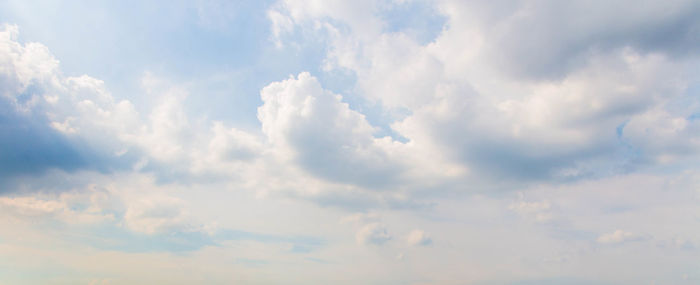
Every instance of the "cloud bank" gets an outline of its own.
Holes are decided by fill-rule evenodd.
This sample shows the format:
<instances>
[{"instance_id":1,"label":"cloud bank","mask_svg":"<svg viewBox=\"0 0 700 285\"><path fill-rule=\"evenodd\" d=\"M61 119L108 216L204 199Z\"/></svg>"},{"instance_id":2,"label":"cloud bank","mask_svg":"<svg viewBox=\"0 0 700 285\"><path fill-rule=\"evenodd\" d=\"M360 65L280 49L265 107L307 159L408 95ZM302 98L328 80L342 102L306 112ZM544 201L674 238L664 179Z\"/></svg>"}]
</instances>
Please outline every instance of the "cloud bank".
<instances>
[{"instance_id":1,"label":"cloud bank","mask_svg":"<svg viewBox=\"0 0 700 285\"><path fill-rule=\"evenodd\" d=\"M695 261L699 208L700 103L699 98L700 6L693 1L613 1L608 3L541 1L308 1L282 0L262 5L235 5L215 3L175 3L165 13L179 22L177 38L142 39L144 55L158 39L178 48L188 41L192 59L183 59L178 52L164 50L162 67L139 68L129 76L83 75L60 47L55 54L38 31L59 35L69 33L45 24L20 2L0 5L20 25L4 24L0 30L0 210L4 232L0 237L0 283L45 284L86 283L158 283L277 284L287 282L306 284L635 284L646 283L695 284L700 278ZM169 19L158 25L145 25L151 34L174 33ZM264 22L254 37L231 27ZM139 6L133 20L147 21L154 9ZM96 4L91 9L111 17L124 11ZM246 38L254 48L230 44ZM237 112L251 115L253 123L244 123Z\"/></svg>"}]
</instances>

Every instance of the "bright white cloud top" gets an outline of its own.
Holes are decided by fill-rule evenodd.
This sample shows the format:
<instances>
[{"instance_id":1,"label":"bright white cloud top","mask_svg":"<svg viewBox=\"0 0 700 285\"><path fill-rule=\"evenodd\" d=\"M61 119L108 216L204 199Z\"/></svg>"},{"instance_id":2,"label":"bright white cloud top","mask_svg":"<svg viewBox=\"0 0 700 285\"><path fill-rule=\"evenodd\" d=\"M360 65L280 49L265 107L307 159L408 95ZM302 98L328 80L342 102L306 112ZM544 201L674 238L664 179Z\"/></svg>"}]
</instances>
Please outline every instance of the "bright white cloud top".
<instances>
[{"instance_id":1,"label":"bright white cloud top","mask_svg":"<svg viewBox=\"0 0 700 285\"><path fill-rule=\"evenodd\" d=\"M345 1L277 1L245 2L208 1L148 3L6 1L0 4L0 186L0 284L700 284L700 5L695 1Z\"/></svg>"}]
</instances>

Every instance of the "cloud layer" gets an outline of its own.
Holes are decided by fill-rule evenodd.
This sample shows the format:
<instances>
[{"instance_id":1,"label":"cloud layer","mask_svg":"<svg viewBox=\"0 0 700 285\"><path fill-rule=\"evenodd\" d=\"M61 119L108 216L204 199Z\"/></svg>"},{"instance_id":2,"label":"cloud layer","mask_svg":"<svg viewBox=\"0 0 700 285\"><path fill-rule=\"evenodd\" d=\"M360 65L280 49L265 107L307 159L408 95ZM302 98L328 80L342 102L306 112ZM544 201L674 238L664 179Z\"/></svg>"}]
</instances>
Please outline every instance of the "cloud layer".
<instances>
[{"instance_id":1,"label":"cloud layer","mask_svg":"<svg viewBox=\"0 0 700 285\"><path fill-rule=\"evenodd\" d=\"M700 154L700 79L697 68L700 57L700 6L692 1L615 1L608 3L541 1L310 1L282 0L267 5L175 4L165 14L183 21L173 48L188 42L192 59L175 56L159 67L140 68L128 77L85 75L36 40L45 32L63 35L14 2L0 6L28 26L5 24L0 29L0 211L4 232L0 237L0 283L45 284L87 283L104 284L158 283L319 284L638 284L643 283L696 284L700 278L696 262L698 238L700 173L695 162ZM244 37L236 27L247 23L264 23L247 47L230 44ZM173 26L145 25L151 34L172 33ZM258 106L242 112L254 117L251 124L237 116L253 102ZM232 49L251 57L244 60L225 53ZM134 21L152 14L140 6ZM101 14L122 13L96 4ZM154 42L143 36L144 54ZM179 53L163 49L163 57Z\"/></svg>"}]
</instances>

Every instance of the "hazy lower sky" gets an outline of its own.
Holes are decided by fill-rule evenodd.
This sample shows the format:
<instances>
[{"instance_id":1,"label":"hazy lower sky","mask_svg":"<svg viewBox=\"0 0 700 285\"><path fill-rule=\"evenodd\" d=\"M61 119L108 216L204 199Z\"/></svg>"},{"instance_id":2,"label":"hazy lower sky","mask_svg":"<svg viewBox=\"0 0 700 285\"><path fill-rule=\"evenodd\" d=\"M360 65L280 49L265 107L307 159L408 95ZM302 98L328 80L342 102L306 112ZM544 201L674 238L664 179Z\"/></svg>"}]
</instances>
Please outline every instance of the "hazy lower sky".
<instances>
[{"instance_id":1,"label":"hazy lower sky","mask_svg":"<svg viewBox=\"0 0 700 285\"><path fill-rule=\"evenodd\" d=\"M700 284L700 2L691 0L651 1L506 1L419 0L139 1L56 1L0 0L0 276L0 284L512 284Z\"/></svg>"}]
</instances>

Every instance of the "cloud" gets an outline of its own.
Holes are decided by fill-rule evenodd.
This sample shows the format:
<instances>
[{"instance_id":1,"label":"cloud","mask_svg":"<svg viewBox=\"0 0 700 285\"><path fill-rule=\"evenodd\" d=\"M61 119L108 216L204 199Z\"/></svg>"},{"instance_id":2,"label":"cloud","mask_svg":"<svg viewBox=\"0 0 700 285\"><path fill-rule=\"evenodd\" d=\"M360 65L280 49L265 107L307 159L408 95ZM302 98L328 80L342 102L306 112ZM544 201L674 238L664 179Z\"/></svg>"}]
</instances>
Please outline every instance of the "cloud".
<instances>
[{"instance_id":1,"label":"cloud","mask_svg":"<svg viewBox=\"0 0 700 285\"><path fill-rule=\"evenodd\" d=\"M397 180L403 167L394 157L395 149L401 146L399 142L393 142L389 137L377 138L373 136L375 129L366 120L362 114L350 109L347 103L342 102L342 97L323 89L318 81L308 73L300 73L297 78L290 78L284 81L270 84L261 90L261 96L264 103L258 110L258 117L262 124L262 129L272 144L310 173L320 178L335 182L353 184L368 187L380 187L390 185Z\"/></svg>"},{"instance_id":2,"label":"cloud","mask_svg":"<svg viewBox=\"0 0 700 285\"><path fill-rule=\"evenodd\" d=\"M66 187L56 191L50 188L46 188L39 183L38 185L25 184L32 191L19 191L0 197L0 210L7 219L25 222L30 221L41 221L49 225L56 224L83 227L98 227L117 224L121 222L127 201L123 199L122 194L104 183L77 183L73 185L62 185ZM63 173L59 176L64 180L72 180L73 177L90 176L87 180L93 182L100 180L98 175L93 176L85 173ZM37 176L36 180L46 179Z\"/></svg>"},{"instance_id":3,"label":"cloud","mask_svg":"<svg viewBox=\"0 0 700 285\"><path fill-rule=\"evenodd\" d=\"M380 218L379 214L372 212L368 213L356 213L345 217L339 222L343 223L347 223L364 224L370 222L375 222L380 220Z\"/></svg>"},{"instance_id":4,"label":"cloud","mask_svg":"<svg viewBox=\"0 0 700 285\"><path fill-rule=\"evenodd\" d=\"M658 149L683 149L684 153L698 153L694 143L674 147L663 141L661 147L650 146L645 139L628 139L617 132L658 112L671 112L665 108L688 98L684 94L692 80L689 68L696 59L692 54L697 23L690 13L700 7L689 1L677 1L670 6L658 7L654 4L634 8L621 17L603 5L578 2L570 7L547 1L539 3L519 2L506 5L483 2L436 1L437 9L446 16L448 23L432 42L421 43L401 32L379 33L367 32L353 22L352 13L340 15L331 4L312 4L288 1L273 9L294 19L315 20L328 34L318 35L328 40L325 70L351 70L357 77L357 92L369 100L381 103L393 117L392 129L399 135L409 140L411 152L435 159L444 168L452 162L473 175L468 180L526 183L534 181L563 181L611 175L658 162ZM296 28L315 31L310 25L294 20ZM571 25L550 25L562 21L562 13L572 20ZM673 44L658 44L657 38L668 36ZM675 118L683 118L693 111L687 108ZM580 9L596 11L594 15L580 14ZM371 13L376 7L368 5L362 13ZM653 14L657 9L667 9L664 15ZM652 128L657 122L645 121L645 127ZM383 21L375 15L369 21ZM626 1L613 4L627 6Z\"/></svg>"},{"instance_id":5,"label":"cloud","mask_svg":"<svg viewBox=\"0 0 700 285\"><path fill-rule=\"evenodd\" d=\"M114 140L112 133L122 128L128 128L134 114L133 108L128 101L116 102L105 89L102 81L87 76L71 77L63 76L58 67L58 62L44 45L37 43L21 44L17 42L18 30L17 26L4 25L0 33L0 80L3 84L0 100L0 109L3 113L0 123L0 133L3 142L1 168L9 170L2 173L31 174L41 173L53 168L71 171L82 169L105 171L124 167L126 158L113 155L119 146Z\"/></svg>"},{"instance_id":6,"label":"cloud","mask_svg":"<svg viewBox=\"0 0 700 285\"><path fill-rule=\"evenodd\" d=\"M409 246L427 246L432 244L432 239L422 230L412 230L408 235L406 239Z\"/></svg>"},{"instance_id":7,"label":"cloud","mask_svg":"<svg viewBox=\"0 0 700 285\"><path fill-rule=\"evenodd\" d=\"M192 229L185 212L183 210L183 201L170 197L146 196L131 199L124 215L124 223L126 227L133 231L147 234L166 233L173 231L192 231L197 229Z\"/></svg>"},{"instance_id":8,"label":"cloud","mask_svg":"<svg viewBox=\"0 0 700 285\"><path fill-rule=\"evenodd\" d=\"M553 215L551 212L551 206L550 202L545 200L545 201L536 202L532 202L522 201L516 202L509 205L508 209L514 211L520 215L526 217L531 218L535 221L541 223L549 221L553 219Z\"/></svg>"},{"instance_id":9,"label":"cloud","mask_svg":"<svg viewBox=\"0 0 700 285\"><path fill-rule=\"evenodd\" d=\"M369 244L378 245L382 245L391 240L392 236L388 232L386 226L380 223L370 223L365 225L360 229L356 232L356 240L359 244L366 245L371 245Z\"/></svg>"},{"instance_id":10,"label":"cloud","mask_svg":"<svg viewBox=\"0 0 700 285\"><path fill-rule=\"evenodd\" d=\"M619 244L628 242L632 242L649 240L650 238L649 236L645 235L636 234L628 232L621 230L615 230L614 232L610 233L603 234L598 237L596 241L602 244Z\"/></svg>"},{"instance_id":11,"label":"cloud","mask_svg":"<svg viewBox=\"0 0 700 285\"><path fill-rule=\"evenodd\" d=\"M103 81L86 75L71 77L64 76L57 61L45 46L38 43L23 44L17 41L18 27L5 25L0 32L0 80L3 84L0 96L0 135L2 139L0 151L0 168L6 184L22 175L42 174L53 169L68 171L90 170L106 173L133 169L156 173L162 181L185 181L205 176L211 179L215 176L229 175L240 170L241 163L250 162L263 151L262 138L223 124L190 117L185 105L189 92L185 86L171 83L147 72L143 77L143 90L154 102L153 106L144 106L146 116L139 113L130 101L117 99L107 90Z\"/></svg>"},{"instance_id":12,"label":"cloud","mask_svg":"<svg viewBox=\"0 0 700 285\"><path fill-rule=\"evenodd\" d=\"M37 219L54 218L60 221L71 224L95 224L114 221L116 217L112 213L104 211L98 207L91 205L83 210L76 210L75 207L82 204L74 199L85 199L74 193L64 193L56 199L44 199L33 196L0 197L0 207L3 211L5 216L10 219L22 218L33 219ZM88 199L96 199L98 194L92 194Z\"/></svg>"},{"instance_id":13,"label":"cloud","mask_svg":"<svg viewBox=\"0 0 700 285\"><path fill-rule=\"evenodd\" d=\"M642 115L635 117L625 124L621 130L622 136L630 145L643 152L645 156L651 163L668 164L677 161L681 161L689 158L696 157L700 148L700 122L679 114L674 114L666 110L660 109L656 109Z\"/></svg>"},{"instance_id":14,"label":"cloud","mask_svg":"<svg viewBox=\"0 0 700 285\"><path fill-rule=\"evenodd\" d=\"M447 0L438 4L448 16L451 27L455 29L475 31L491 62L495 62L502 71L521 77L532 78L560 78L584 65L588 57L598 52L607 52L624 47L630 47L644 53L662 53L673 57L691 55L697 52L693 47L698 45L698 19L693 16L700 8L696 2L683 0L661 4L649 1L637 6L634 1L614 1L605 4L577 1L564 5L555 1L530 2L526 1L513 1L508 4L484 1L464 2ZM618 9L625 9L625 13L620 13Z\"/></svg>"},{"instance_id":15,"label":"cloud","mask_svg":"<svg viewBox=\"0 0 700 285\"><path fill-rule=\"evenodd\" d=\"M512 283L522 279L552 283L585 282L576 276L595 272L598 279L633 283L661 272L674 272L690 263L695 240L677 238L697 236L697 187L693 163L700 152L697 87L698 4L687 0L662 3L619 1L603 4L576 1L563 5L555 1L307 1L287 0L274 3L267 12L277 50L264 48L249 60L221 68L267 71L235 90L216 90L258 102L254 89L262 87L257 115L261 129L241 127L233 116L213 119L196 113L195 104L204 110L221 102L196 87L210 83L193 83L180 71L164 72L176 80L144 72L141 89L127 98L145 98L132 102L111 94L106 86L117 84L88 76L66 76L46 46L18 41L17 26L5 26L0 33L0 178L0 208L8 234L1 236L0 253L11 258L33 256L63 261L50 253L91 247L71 256L75 259L128 252L188 251L187 256L162 255L145 265L140 254L129 257L143 272L164 267L199 268L202 276L230 276L230 267L209 264L261 265L243 269L240 275L260 283L278 283L276 278L327 276L309 283L328 283L338 278L338 264L359 283ZM264 17L236 10L247 5L222 5L204 4L191 15L212 32L193 40L207 47L224 47L211 39L226 33L226 44L240 38L225 29L232 23L241 28L240 17ZM644 247L606 246L653 239L660 246L683 250L649 250ZM415 248L398 262L388 262L407 246L429 246L438 235L441 242L429 251ZM402 15L423 18L410 21L392 19L390 13L413 7L422 11ZM65 270L104 273L91 262ZM290 59L279 54L304 61L304 69L284 65ZM41 239L21 240L32 235L56 242L38 250ZM527 192L515 201L497 190ZM446 22L423 25L420 21L434 16ZM624 266L646 269L631 275L625 274ZM217 64L233 59L213 53ZM288 71L310 70L280 80ZM193 49L192 60L179 63L184 66L200 59ZM283 67L268 68L267 63L279 61ZM405 233L396 244L395 232ZM350 211L363 212L343 219ZM256 230L230 230L242 226ZM357 244L370 246L358 251Z\"/></svg>"},{"instance_id":16,"label":"cloud","mask_svg":"<svg viewBox=\"0 0 700 285\"><path fill-rule=\"evenodd\" d=\"M45 120L37 119L17 112L6 98L0 98L0 112L2 117L0 123L0 156L1 160L0 167L2 175L6 179L10 179L14 175L41 173L51 168L61 168L69 171L87 167L89 163L81 153L81 150L74 145L60 132L46 125Z\"/></svg>"}]
</instances>

